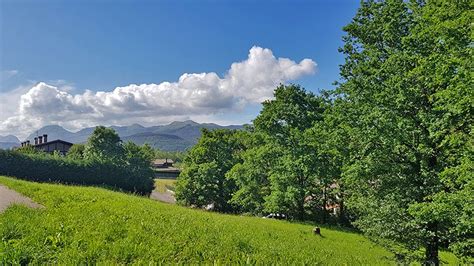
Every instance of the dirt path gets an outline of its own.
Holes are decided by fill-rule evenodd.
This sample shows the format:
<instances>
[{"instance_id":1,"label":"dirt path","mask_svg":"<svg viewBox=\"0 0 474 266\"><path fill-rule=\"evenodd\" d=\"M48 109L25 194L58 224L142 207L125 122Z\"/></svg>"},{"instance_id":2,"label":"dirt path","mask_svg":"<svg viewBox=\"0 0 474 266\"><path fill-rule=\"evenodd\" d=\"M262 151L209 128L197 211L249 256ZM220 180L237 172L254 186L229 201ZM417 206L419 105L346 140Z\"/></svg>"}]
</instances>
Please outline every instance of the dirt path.
<instances>
[{"instance_id":1,"label":"dirt path","mask_svg":"<svg viewBox=\"0 0 474 266\"><path fill-rule=\"evenodd\" d=\"M24 205L28 207L35 208L43 208L43 206L22 195L17 192L7 188L7 187L0 185L0 213L7 209L10 206L14 204L19 204Z\"/></svg>"},{"instance_id":2,"label":"dirt path","mask_svg":"<svg viewBox=\"0 0 474 266\"><path fill-rule=\"evenodd\" d=\"M164 202L169 203L175 204L176 202L175 198L173 194L170 190L167 189L166 191L162 192L160 192L155 189L151 194L149 198Z\"/></svg>"}]
</instances>

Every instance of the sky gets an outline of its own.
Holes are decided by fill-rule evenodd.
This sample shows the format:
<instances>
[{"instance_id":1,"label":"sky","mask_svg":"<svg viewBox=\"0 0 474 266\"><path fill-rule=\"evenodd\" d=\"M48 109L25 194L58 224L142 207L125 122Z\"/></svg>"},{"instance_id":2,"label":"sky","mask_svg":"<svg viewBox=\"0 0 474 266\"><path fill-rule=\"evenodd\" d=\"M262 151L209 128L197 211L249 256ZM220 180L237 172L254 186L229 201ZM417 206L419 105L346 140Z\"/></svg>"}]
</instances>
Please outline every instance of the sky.
<instances>
[{"instance_id":1,"label":"sky","mask_svg":"<svg viewBox=\"0 0 474 266\"><path fill-rule=\"evenodd\" d=\"M213 122L224 125L250 123L261 110L261 102L272 98L272 93L278 84L296 83L317 94L320 90L333 88L333 82L339 78L339 66L345 59L337 50L342 46L343 26L349 23L356 12L359 2L354 0L241 1L193 0L164 1L52 0L39 1L27 0L0 0L0 135L13 134L20 138L45 125L57 124L73 131L85 127L99 125L127 125L138 123L147 126L191 119L200 122Z\"/></svg>"}]
</instances>

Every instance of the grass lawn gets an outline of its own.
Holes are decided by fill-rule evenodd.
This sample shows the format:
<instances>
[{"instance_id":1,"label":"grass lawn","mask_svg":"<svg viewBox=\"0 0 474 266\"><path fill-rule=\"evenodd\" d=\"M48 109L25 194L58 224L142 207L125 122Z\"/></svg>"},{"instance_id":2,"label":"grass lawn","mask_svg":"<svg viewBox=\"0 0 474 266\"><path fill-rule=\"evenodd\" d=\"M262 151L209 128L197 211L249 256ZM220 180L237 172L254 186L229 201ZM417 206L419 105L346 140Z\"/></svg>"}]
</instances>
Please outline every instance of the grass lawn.
<instances>
[{"instance_id":1,"label":"grass lawn","mask_svg":"<svg viewBox=\"0 0 474 266\"><path fill-rule=\"evenodd\" d=\"M165 192L166 190L167 189L173 191L175 190L176 179L155 179L155 189L160 192Z\"/></svg>"},{"instance_id":2,"label":"grass lawn","mask_svg":"<svg viewBox=\"0 0 474 266\"><path fill-rule=\"evenodd\" d=\"M338 265L375 264L395 264L392 254L357 234L322 228L322 238L311 233L312 226L259 218L225 215L189 209L173 205L165 204L142 197L130 195L99 188L33 183L0 176L0 183L30 197L47 208L43 209L30 209L20 206L12 207L0 215L0 265L14 263L55 263L64 264L105 263L109 264L188 263L203 262L221 264L266 264L270 263L287 264L334 264Z\"/></svg>"}]
</instances>

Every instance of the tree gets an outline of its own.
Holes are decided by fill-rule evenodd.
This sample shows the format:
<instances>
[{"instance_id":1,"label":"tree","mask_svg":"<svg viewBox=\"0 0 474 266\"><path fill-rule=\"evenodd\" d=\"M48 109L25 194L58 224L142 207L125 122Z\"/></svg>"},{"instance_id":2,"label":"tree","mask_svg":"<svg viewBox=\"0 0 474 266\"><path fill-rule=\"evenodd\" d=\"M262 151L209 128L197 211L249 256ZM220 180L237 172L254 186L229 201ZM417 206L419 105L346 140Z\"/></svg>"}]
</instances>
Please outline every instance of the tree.
<instances>
[{"instance_id":1,"label":"tree","mask_svg":"<svg viewBox=\"0 0 474 266\"><path fill-rule=\"evenodd\" d=\"M80 160L84 159L84 155L85 145L83 144L75 144L73 145L72 145L68 152L67 151L66 157L74 160Z\"/></svg>"},{"instance_id":2,"label":"tree","mask_svg":"<svg viewBox=\"0 0 474 266\"><path fill-rule=\"evenodd\" d=\"M127 164L133 167L144 168L149 168L154 157L153 151L149 145L145 144L142 147L130 141L129 141L125 143L124 142L123 147Z\"/></svg>"},{"instance_id":3,"label":"tree","mask_svg":"<svg viewBox=\"0 0 474 266\"><path fill-rule=\"evenodd\" d=\"M267 141L263 135L255 132L248 132L243 136L245 143L245 150L240 155L241 162L234 165L229 172L225 175L236 183L237 191L232 195L231 202L234 205L239 206L240 211L257 215L261 215L266 211L265 206L265 200L270 194L270 176L278 163L282 152L278 146L272 145Z\"/></svg>"},{"instance_id":4,"label":"tree","mask_svg":"<svg viewBox=\"0 0 474 266\"><path fill-rule=\"evenodd\" d=\"M43 155L47 154L41 150L37 149L31 145L24 145L26 146L22 146L15 149L15 151L25 154L45 154Z\"/></svg>"},{"instance_id":5,"label":"tree","mask_svg":"<svg viewBox=\"0 0 474 266\"><path fill-rule=\"evenodd\" d=\"M123 148L125 155L125 159L126 167L130 169L139 176L148 177L150 178L150 180L154 177L154 173L150 166L151 166L151 162L154 157L154 153L152 148L149 145L145 144L143 146L139 146L131 141L129 141L123 144Z\"/></svg>"},{"instance_id":6,"label":"tree","mask_svg":"<svg viewBox=\"0 0 474 266\"><path fill-rule=\"evenodd\" d=\"M424 262L429 265L439 265L438 250L443 243L449 243L459 255L472 246L468 233L472 228L472 208L472 200L462 198L472 192L472 175L468 174L472 164L472 125L472 85L470 72L472 68L471 21L472 5L469 1L424 2L394 0L381 2L371 1L363 2L352 22L343 29L348 33L344 38L345 45L341 50L346 56L345 64L341 68L342 81L337 92L355 121L348 123L351 143L350 165L345 168L342 174L350 192L348 203L358 216L354 224L370 235L394 240L404 244L410 250L425 249ZM461 207L458 217L465 220L455 221L451 216L453 207Z\"/></svg>"},{"instance_id":7,"label":"tree","mask_svg":"<svg viewBox=\"0 0 474 266\"><path fill-rule=\"evenodd\" d=\"M414 8L417 23L407 41L413 48L410 54L419 63L412 71L412 77L423 77L417 84L423 91L431 94L428 100L431 106L433 114L426 130L430 135L436 148L436 162L439 166L439 189L422 202L418 202L410 206L409 211L418 223L423 223L434 228L434 232L430 232L429 236L433 248L426 251L435 254L435 247L440 243L449 242L452 249L457 255L470 259L470 263L474 263L474 242L473 238L474 226L474 159L473 119L474 94L472 77L473 61L472 50L472 19L473 3L468 1L449 1L436 3L431 2L423 6Z\"/></svg>"},{"instance_id":8,"label":"tree","mask_svg":"<svg viewBox=\"0 0 474 266\"><path fill-rule=\"evenodd\" d=\"M318 121L311 129L306 131L305 138L312 149L313 156L316 157L318 168L318 190L323 192L312 196L321 202L317 205L322 209L318 212L322 215L322 222L326 222L328 218L328 206L336 207L338 211L337 216L338 223L348 226L351 218L345 207L345 198L347 193L342 175L346 167L350 165L352 152L351 145L352 141L348 132L350 123L352 122L351 115L348 110L344 105L344 101L332 98L330 92L324 92L323 96L327 104L322 120Z\"/></svg>"},{"instance_id":9,"label":"tree","mask_svg":"<svg viewBox=\"0 0 474 266\"><path fill-rule=\"evenodd\" d=\"M291 217L302 220L306 218L306 202L320 192L314 190L315 186L319 181L317 176L318 166L316 159L312 154L312 149L305 139L305 132L311 128L317 121L321 120L326 107L322 99L296 85L281 85L274 91L275 99L263 102L263 109L254 121L255 131L267 136L268 144L279 148L282 152L269 177L270 181L270 194L265 197L265 207L267 211L282 212L287 214Z\"/></svg>"},{"instance_id":10,"label":"tree","mask_svg":"<svg viewBox=\"0 0 474 266\"><path fill-rule=\"evenodd\" d=\"M84 149L84 158L90 160L95 160L105 162L111 162L117 164L122 164L124 161L124 152L120 138L114 129L101 126L95 128L92 134L89 138L87 143Z\"/></svg>"},{"instance_id":11,"label":"tree","mask_svg":"<svg viewBox=\"0 0 474 266\"><path fill-rule=\"evenodd\" d=\"M188 153L184 161L184 166L183 170L178 178L176 190L176 198L178 202L184 205L191 205L201 207L213 206L213 210L224 212L231 212L235 211L234 207L229 202L236 189L235 182L231 179L226 178L226 174L238 161L238 154L243 147L240 140L238 131L226 130L212 130L202 129L202 135L197 144Z\"/></svg>"}]
</instances>

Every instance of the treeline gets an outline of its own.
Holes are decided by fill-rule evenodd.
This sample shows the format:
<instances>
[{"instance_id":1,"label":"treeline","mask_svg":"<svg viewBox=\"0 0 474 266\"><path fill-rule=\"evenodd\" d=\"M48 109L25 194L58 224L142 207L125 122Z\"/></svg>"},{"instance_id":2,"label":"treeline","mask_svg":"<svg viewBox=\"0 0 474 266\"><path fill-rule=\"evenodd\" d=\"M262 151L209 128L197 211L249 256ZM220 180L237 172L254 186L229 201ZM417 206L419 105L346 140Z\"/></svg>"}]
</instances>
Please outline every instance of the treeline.
<instances>
[{"instance_id":1,"label":"treeline","mask_svg":"<svg viewBox=\"0 0 474 266\"><path fill-rule=\"evenodd\" d=\"M184 161L184 169L178 180L176 197L181 204L199 207L211 207L220 212L255 214L282 213L294 219L350 224L391 248L400 260L423 260L428 265L439 265L438 250L448 248L467 262L473 263L474 252L474 157L473 118L474 94L472 78L473 61L472 52L472 1L364 1L351 23L345 27L344 45L340 50L345 56L345 62L340 69L341 80L334 91L325 92L317 96L295 85L279 86L275 91L275 99L264 102L262 110L246 131L205 130L197 145L190 150Z\"/></svg>"},{"instance_id":2,"label":"treeline","mask_svg":"<svg viewBox=\"0 0 474 266\"><path fill-rule=\"evenodd\" d=\"M109 187L140 194L149 194L153 189L154 184L153 180L154 174L150 167L150 161L155 157L154 150L148 145L139 146L131 142L122 143L117 133L112 129L99 126L94 131L88 140L87 144L74 144L65 157L57 153L51 155L37 150L31 146L25 146L13 151L0 150L0 174L12 176L23 179L42 182L55 182L67 184L92 185L97 185Z\"/></svg>"}]
</instances>

